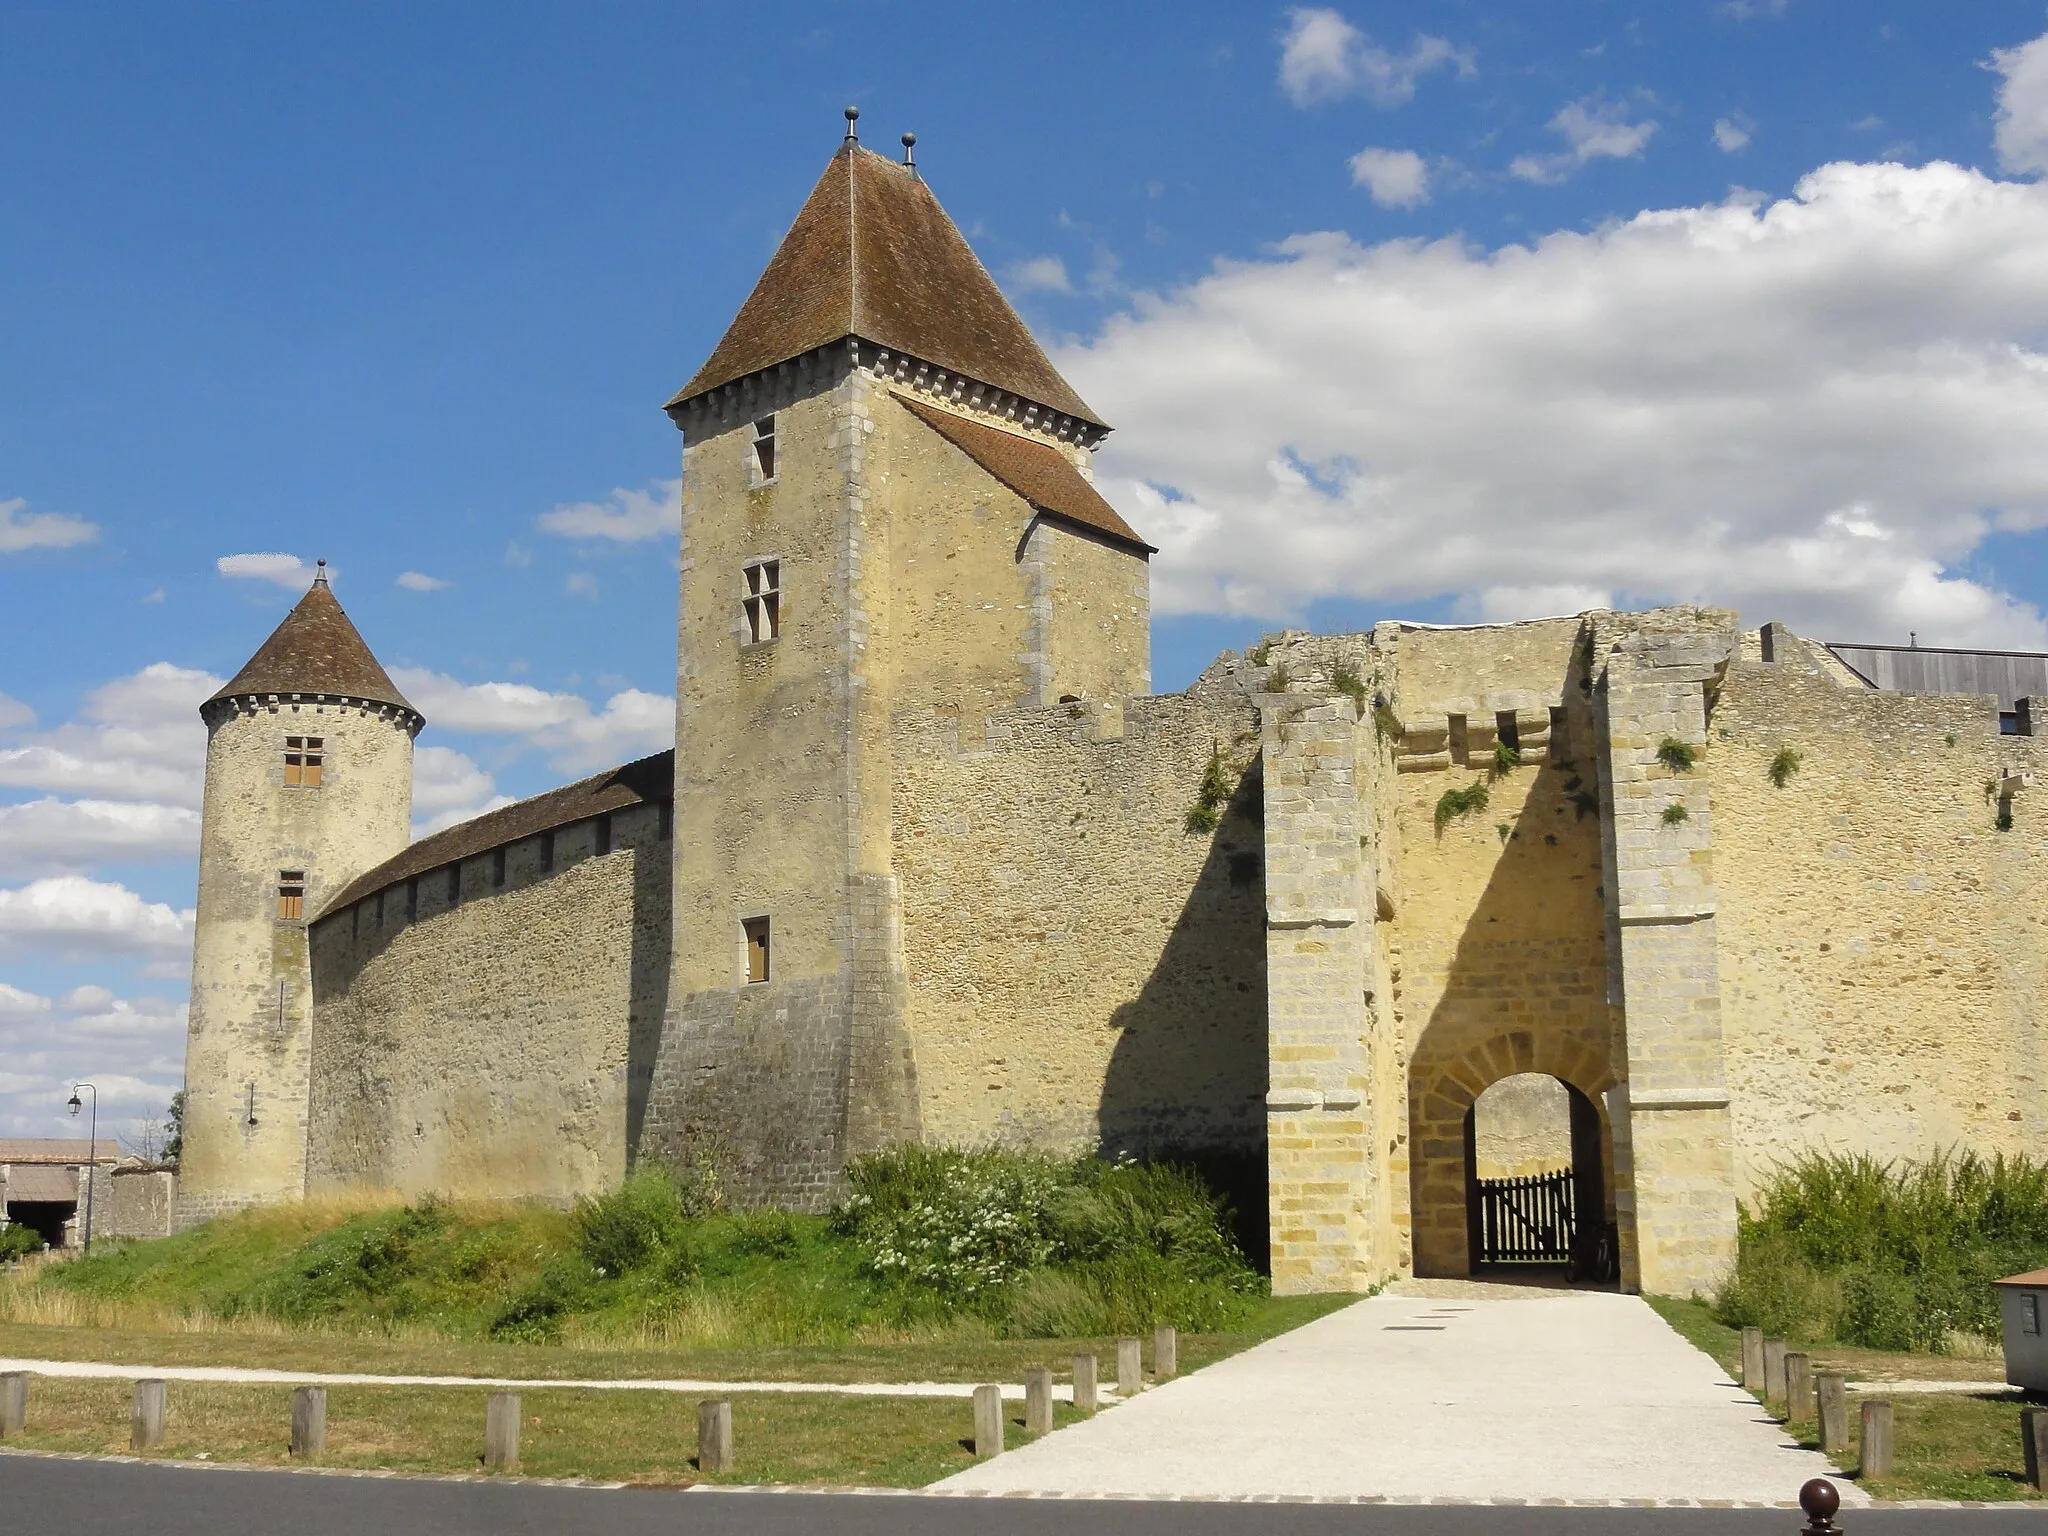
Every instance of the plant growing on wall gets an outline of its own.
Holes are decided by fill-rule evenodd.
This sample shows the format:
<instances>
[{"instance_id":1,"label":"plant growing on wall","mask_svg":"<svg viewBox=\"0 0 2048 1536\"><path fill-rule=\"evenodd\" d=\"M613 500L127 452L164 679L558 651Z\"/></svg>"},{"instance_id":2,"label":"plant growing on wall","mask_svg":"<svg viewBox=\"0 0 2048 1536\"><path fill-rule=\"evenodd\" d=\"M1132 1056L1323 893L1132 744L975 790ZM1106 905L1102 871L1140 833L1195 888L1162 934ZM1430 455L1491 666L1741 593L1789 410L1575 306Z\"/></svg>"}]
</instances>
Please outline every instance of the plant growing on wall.
<instances>
[{"instance_id":1,"label":"plant growing on wall","mask_svg":"<svg viewBox=\"0 0 2048 1536\"><path fill-rule=\"evenodd\" d=\"M1497 739L1494 746L1491 774L1495 777L1499 777L1522 764L1522 757L1519 749L1502 740Z\"/></svg>"},{"instance_id":2,"label":"plant growing on wall","mask_svg":"<svg viewBox=\"0 0 2048 1536\"><path fill-rule=\"evenodd\" d=\"M1488 786L1482 778L1461 789L1446 789L1440 797L1434 811L1435 830L1440 835L1450 821L1487 807L1489 796Z\"/></svg>"},{"instance_id":3,"label":"plant growing on wall","mask_svg":"<svg viewBox=\"0 0 2048 1536\"><path fill-rule=\"evenodd\" d=\"M1798 772L1803 762L1803 755L1795 749L1784 747L1777 752L1766 769L1766 776L1775 787L1782 790L1793 776Z\"/></svg>"},{"instance_id":4,"label":"plant growing on wall","mask_svg":"<svg viewBox=\"0 0 2048 1536\"><path fill-rule=\"evenodd\" d=\"M1372 717L1377 737L1382 740L1398 740L1404 733L1401 723L1388 704L1382 701L1376 701L1372 708Z\"/></svg>"},{"instance_id":5,"label":"plant growing on wall","mask_svg":"<svg viewBox=\"0 0 2048 1536\"><path fill-rule=\"evenodd\" d=\"M1288 691L1291 684L1291 674L1284 663L1273 666L1266 679L1265 690L1270 693L1280 693Z\"/></svg>"},{"instance_id":6,"label":"plant growing on wall","mask_svg":"<svg viewBox=\"0 0 2048 1536\"><path fill-rule=\"evenodd\" d=\"M1271 642L1262 640L1260 644L1251 649L1247 654L1247 659L1253 666L1262 668L1268 664L1272 648Z\"/></svg>"},{"instance_id":7,"label":"plant growing on wall","mask_svg":"<svg viewBox=\"0 0 2048 1536\"><path fill-rule=\"evenodd\" d=\"M1675 773L1687 773L1694 767L1697 759L1696 748L1673 737L1667 736L1659 744L1656 754L1658 761Z\"/></svg>"},{"instance_id":8,"label":"plant growing on wall","mask_svg":"<svg viewBox=\"0 0 2048 1536\"><path fill-rule=\"evenodd\" d=\"M1227 803L1232 792L1231 777L1219 748L1212 750L1199 785L1195 804L1189 808L1184 819L1185 831L1191 835L1203 835L1214 831L1220 823L1222 809Z\"/></svg>"},{"instance_id":9,"label":"plant growing on wall","mask_svg":"<svg viewBox=\"0 0 2048 1536\"><path fill-rule=\"evenodd\" d=\"M1660 818L1665 825L1673 826L1683 823L1689 819L1689 812L1685 804L1674 802L1664 808Z\"/></svg>"},{"instance_id":10,"label":"plant growing on wall","mask_svg":"<svg viewBox=\"0 0 2048 1536\"><path fill-rule=\"evenodd\" d=\"M1368 711L1368 696L1367 685L1357 670L1346 663L1339 663L1333 671L1332 682L1334 689L1352 699L1361 717Z\"/></svg>"}]
</instances>

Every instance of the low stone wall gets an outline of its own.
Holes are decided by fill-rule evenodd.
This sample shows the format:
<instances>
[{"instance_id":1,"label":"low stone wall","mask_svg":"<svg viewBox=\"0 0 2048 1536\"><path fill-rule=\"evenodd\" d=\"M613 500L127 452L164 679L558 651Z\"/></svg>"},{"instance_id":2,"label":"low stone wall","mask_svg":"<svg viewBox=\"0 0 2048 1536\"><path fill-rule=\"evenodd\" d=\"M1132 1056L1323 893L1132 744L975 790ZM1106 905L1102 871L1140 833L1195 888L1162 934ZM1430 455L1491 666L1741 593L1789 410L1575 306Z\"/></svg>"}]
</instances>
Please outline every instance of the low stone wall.
<instances>
[{"instance_id":1,"label":"low stone wall","mask_svg":"<svg viewBox=\"0 0 2048 1536\"><path fill-rule=\"evenodd\" d=\"M95 1212L96 1236L129 1239L147 1239L167 1236L174 1230L177 1214L177 1174L174 1169L161 1167L113 1168L103 1187L95 1181L95 1200L105 1190L108 1202Z\"/></svg>"}]
</instances>

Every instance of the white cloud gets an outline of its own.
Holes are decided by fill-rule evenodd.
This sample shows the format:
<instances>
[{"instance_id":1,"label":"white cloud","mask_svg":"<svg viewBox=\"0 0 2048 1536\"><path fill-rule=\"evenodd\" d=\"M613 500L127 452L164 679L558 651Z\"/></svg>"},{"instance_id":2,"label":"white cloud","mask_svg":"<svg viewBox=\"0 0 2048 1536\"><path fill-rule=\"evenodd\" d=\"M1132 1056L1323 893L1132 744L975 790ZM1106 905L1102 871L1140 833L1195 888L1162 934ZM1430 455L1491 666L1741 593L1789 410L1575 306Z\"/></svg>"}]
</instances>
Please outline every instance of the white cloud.
<instances>
[{"instance_id":1,"label":"white cloud","mask_svg":"<svg viewBox=\"0 0 2048 1536\"><path fill-rule=\"evenodd\" d=\"M2002 78L1996 93L1997 103L1994 142L2003 168L2021 174L2048 172L2048 34L2013 48L1994 50L1990 65Z\"/></svg>"},{"instance_id":2,"label":"white cloud","mask_svg":"<svg viewBox=\"0 0 2048 1536\"><path fill-rule=\"evenodd\" d=\"M1517 157L1508 168L1511 176L1545 185L1560 183L1578 168L1597 158L1637 158L1657 130L1655 122L1630 122L1627 105L1590 97L1567 103L1547 125L1566 140L1567 150L1553 155Z\"/></svg>"},{"instance_id":3,"label":"white cloud","mask_svg":"<svg viewBox=\"0 0 2048 1536\"><path fill-rule=\"evenodd\" d=\"M559 770L586 772L666 749L674 740L674 699L629 688L613 694L599 711L578 694L549 692L529 685L501 682L469 684L423 669L395 669L392 675L402 690L439 728L455 731L519 737L548 754Z\"/></svg>"},{"instance_id":4,"label":"white cloud","mask_svg":"<svg viewBox=\"0 0 2048 1536\"><path fill-rule=\"evenodd\" d=\"M403 572L395 578L395 584L406 589L421 592L430 592L445 589L450 585L449 581L415 571L408 570Z\"/></svg>"},{"instance_id":5,"label":"white cloud","mask_svg":"<svg viewBox=\"0 0 2048 1536\"><path fill-rule=\"evenodd\" d=\"M596 599L599 594L599 584L595 575L589 572L573 572L566 576L564 585L566 592L570 595Z\"/></svg>"},{"instance_id":6,"label":"white cloud","mask_svg":"<svg viewBox=\"0 0 2048 1536\"><path fill-rule=\"evenodd\" d=\"M1748 20L1763 16L1782 17L1788 10L1790 0L1726 0L1717 8L1719 13L1737 20Z\"/></svg>"},{"instance_id":7,"label":"white cloud","mask_svg":"<svg viewBox=\"0 0 2048 1536\"><path fill-rule=\"evenodd\" d=\"M1064 261L1058 255L1046 254L1013 263L1006 270L1006 278L1013 287L1022 291L1042 291L1062 293L1071 293L1073 289Z\"/></svg>"},{"instance_id":8,"label":"white cloud","mask_svg":"<svg viewBox=\"0 0 2048 1536\"><path fill-rule=\"evenodd\" d=\"M45 878L17 888L0 889L0 950L34 948L38 953L98 958L119 955L139 955L162 960L189 955L194 914L192 909L174 910L168 904L147 902L124 886L67 875Z\"/></svg>"},{"instance_id":9,"label":"white cloud","mask_svg":"<svg viewBox=\"0 0 2048 1536\"><path fill-rule=\"evenodd\" d=\"M45 797L31 802L0 806L0 876L16 876L31 872L80 871L101 860L158 861L195 855L199 844L200 819L198 811L175 805Z\"/></svg>"},{"instance_id":10,"label":"white cloud","mask_svg":"<svg viewBox=\"0 0 2048 1536\"><path fill-rule=\"evenodd\" d=\"M1752 140L1756 124L1744 113L1738 112L1730 116L1717 119L1713 126L1712 137L1717 147L1725 153L1735 153L1746 147Z\"/></svg>"},{"instance_id":11,"label":"white cloud","mask_svg":"<svg viewBox=\"0 0 2048 1536\"><path fill-rule=\"evenodd\" d=\"M61 513L28 513L26 499L0 500L0 554L38 548L66 548L95 541L99 533L98 526L84 519Z\"/></svg>"},{"instance_id":12,"label":"white cloud","mask_svg":"<svg viewBox=\"0 0 2048 1536\"><path fill-rule=\"evenodd\" d=\"M635 542L662 537L673 537L679 534L681 479L653 482L647 490L614 489L607 501L565 504L539 516L536 524L543 531L569 538ZM514 542L507 550L507 562L523 566L531 563L531 553Z\"/></svg>"},{"instance_id":13,"label":"white cloud","mask_svg":"<svg viewBox=\"0 0 2048 1536\"><path fill-rule=\"evenodd\" d=\"M52 1000L0 981L0 1021L48 1012Z\"/></svg>"},{"instance_id":14,"label":"white cloud","mask_svg":"<svg viewBox=\"0 0 2048 1536\"><path fill-rule=\"evenodd\" d=\"M124 1118L145 1116L160 1122L171 1095L181 1083L187 1012L184 1004L153 996L122 998L97 985L74 988L52 1008L48 999L36 998L34 1009L8 1010L5 985L0 983L0 1055L7 1067L0 1075L0 1134L83 1136L86 1126L68 1117L64 1107L74 1083L87 1080L95 1084L101 1135L110 1140Z\"/></svg>"},{"instance_id":15,"label":"white cloud","mask_svg":"<svg viewBox=\"0 0 2048 1536\"><path fill-rule=\"evenodd\" d=\"M1365 187L1376 204L1389 207L1413 208L1429 200L1427 167L1421 157L1413 151L1366 148L1354 155L1349 163L1354 185Z\"/></svg>"},{"instance_id":16,"label":"white cloud","mask_svg":"<svg viewBox=\"0 0 2048 1536\"><path fill-rule=\"evenodd\" d=\"M102 799L157 802L196 808L201 803L206 733L197 711L201 702L219 688L224 680L201 671L158 661L132 675L109 682L88 695L80 717L53 730L0 742L0 787L25 788ZM10 718L0 709L0 727Z\"/></svg>"},{"instance_id":17,"label":"white cloud","mask_svg":"<svg viewBox=\"0 0 2048 1536\"><path fill-rule=\"evenodd\" d=\"M1473 55L1441 37L1418 33L1407 54L1395 54L1377 45L1333 8L1297 7L1290 10L1287 31L1283 34L1279 78L1283 91L1299 107L1360 92L1382 107L1398 106L1413 98L1419 77L1448 65L1464 76L1474 73Z\"/></svg>"},{"instance_id":18,"label":"white cloud","mask_svg":"<svg viewBox=\"0 0 2048 1536\"><path fill-rule=\"evenodd\" d=\"M35 713L29 706L3 693L0 693L0 730L34 723Z\"/></svg>"},{"instance_id":19,"label":"white cloud","mask_svg":"<svg viewBox=\"0 0 2048 1536\"><path fill-rule=\"evenodd\" d=\"M497 793L494 778L466 755L448 747L430 746L415 748L413 770L413 833L415 840L514 801L510 797Z\"/></svg>"},{"instance_id":20,"label":"white cloud","mask_svg":"<svg viewBox=\"0 0 2048 1536\"><path fill-rule=\"evenodd\" d=\"M225 578L268 582L294 592L302 592L309 587L316 573L316 567L308 565L297 556L285 553L270 552L236 554L219 557L216 562L219 573ZM330 566L327 573L331 584L336 573Z\"/></svg>"},{"instance_id":21,"label":"white cloud","mask_svg":"<svg viewBox=\"0 0 2048 1536\"><path fill-rule=\"evenodd\" d=\"M1158 610L1291 617L1320 597L1398 604L1448 595L1495 617L1595 596L1616 602L1713 601L1836 637L2048 648L2048 628L2035 608L1956 570L1990 531L2048 528L2048 359L2035 339L2048 332L2048 184L2002 182L1954 165L1838 164L1811 173L1789 198L1669 209L1488 252L1451 240L1360 245L1334 233L1291 238L1263 260L1225 263L1191 287L1145 301L1059 361L1087 398L1114 402L1122 428L1098 456L1099 483L1161 551L1154 564Z\"/></svg>"}]
</instances>

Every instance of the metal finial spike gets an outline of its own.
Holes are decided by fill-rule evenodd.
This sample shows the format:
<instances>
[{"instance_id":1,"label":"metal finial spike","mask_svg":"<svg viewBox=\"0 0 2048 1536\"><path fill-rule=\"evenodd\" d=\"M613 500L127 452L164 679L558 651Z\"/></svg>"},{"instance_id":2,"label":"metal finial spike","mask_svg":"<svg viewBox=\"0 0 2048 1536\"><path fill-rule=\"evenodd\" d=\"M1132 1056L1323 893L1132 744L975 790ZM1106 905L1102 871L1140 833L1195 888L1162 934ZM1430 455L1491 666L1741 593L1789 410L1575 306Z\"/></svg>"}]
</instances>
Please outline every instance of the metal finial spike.
<instances>
[{"instance_id":1,"label":"metal finial spike","mask_svg":"<svg viewBox=\"0 0 2048 1536\"><path fill-rule=\"evenodd\" d=\"M327 569L327 563L323 557L316 561L316 569L315 584L324 586L328 584Z\"/></svg>"},{"instance_id":2,"label":"metal finial spike","mask_svg":"<svg viewBox=\"0 0 2048 1536\"><path fill-rule=\"evenodd\" d=\"M907 131L901 135L901 142L905 150L904 165L915 168L914 148L917 141L916 133Z\"/></svg>"},{"instance_id":3,"label":"metal finial spike","mask_svg":"<svg viewBox=\"0 0 2048 1536\"><path fill-rule=\"evenodd\" d=\"M847 123L846 142L852 143L858 141L857 124L860 113L858 106L850 105L844 109L844 115Z\"/></svg>"}]
</instances>

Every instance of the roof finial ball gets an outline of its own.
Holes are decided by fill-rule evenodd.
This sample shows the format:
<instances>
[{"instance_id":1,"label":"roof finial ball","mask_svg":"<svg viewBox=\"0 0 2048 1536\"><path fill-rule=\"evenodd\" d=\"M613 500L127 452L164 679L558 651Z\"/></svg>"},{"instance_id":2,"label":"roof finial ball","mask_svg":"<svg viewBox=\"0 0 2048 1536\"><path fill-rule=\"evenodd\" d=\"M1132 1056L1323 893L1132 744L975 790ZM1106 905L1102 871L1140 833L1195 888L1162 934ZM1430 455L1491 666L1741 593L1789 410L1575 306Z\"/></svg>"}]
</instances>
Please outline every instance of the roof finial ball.
<instances>
[{"instance_id":1,"label":"roof finial ball","mask_svg":"<svg viewBox=\"0 0 2048 1536\"><path fill-rule=\"evenodd\" d=\"M859 107L850 104L844 110L844 114L847 124L845 139L847 143L858 143L857 122L860 115Z\"/></svg>"},{"instance_id":2,"label":"roof finial ball","mask_svg":"<svg viewBox=\"0 0 2048 1536\"><path fill-rule=\"evenodd\" d=\"M903 165L914 173L916 169L914 150L917 139L916 133L907 131L901 135L901 142L904 149L904 158Z\"/></svg>"},{"instance_id":3,"label":"roof finial ball","mask_svg":"<svg viewBox=\"0 0 2048 1536\"><path fill-rule=\"evenodd\" d=\"M316 561L316 568L315 585L328 586L327 563L323 557Z\"/></svg>"}]
</instances>

